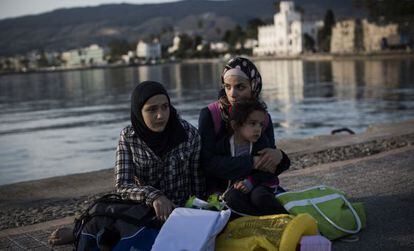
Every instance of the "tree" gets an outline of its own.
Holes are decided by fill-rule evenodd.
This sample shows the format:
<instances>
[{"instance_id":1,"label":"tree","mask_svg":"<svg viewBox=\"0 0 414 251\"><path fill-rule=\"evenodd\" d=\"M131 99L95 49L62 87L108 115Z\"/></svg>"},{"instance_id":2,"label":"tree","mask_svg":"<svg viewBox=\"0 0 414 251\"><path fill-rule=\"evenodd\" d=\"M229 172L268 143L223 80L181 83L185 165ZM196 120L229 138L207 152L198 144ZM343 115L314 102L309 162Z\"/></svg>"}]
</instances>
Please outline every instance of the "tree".
<instances>
[{"instance_id":1,"label":"tree","mask_svg":"<svg viewBox=\"0 0 414 251\"><path fill-rule=\"evenodd\" d=\"M128 42L128 41L121 39L114 39L116 40L112 40L108 45L108 46L110 50L110 62L113 62L121 58L122 55L126 54L130 50L130 46Z\"/></svg>"},{"instance_id":2,"label":"tree","mask_svg":"<svg viewBox=\"0 0 414 251\"><path fill-rule=\"evenodd\" d=\"M203 40L203 39L200 35L196 35L194 39L194 43L193 48L194 46L193 50L194 49L199 45L202 44Z\"/></svg>"},{"instance_id":3,"label":"tree","mask_svg":"<svg viewBox=\"0 0 414 251\"><path fill-rule=\"evenodd\" d=\"M232 32L231 30L226 30L226 31L222 39L224 41L228 43L229 43Z\"/></svg>"},{"instance_id":4,"label":"tree","mask_svg":"<svg viewBox=\"0 0 414 251\"><path fill-rule=\"evenodd\" d=\"M280 1L275 1L273 4L273 6L276 14L277 13L280 11Z\"/></svg>"},{"instance_id":5,"label":"tree","mask_svg":"<svg viewBox=\"0 0 414 251\"><path fill-rule=\"evenodd\" d=\"M319 49L323 51L328 52L330 51L330 44L332 33L332 28L334 27L335 23L335 19L333 11L329 8L326 12L324 19L324 26L319 30L318 35L318 43Z\"/></svg>"},{"instance_id":6,"label":"tree","mask_svg":"<svg viewBox=\"0 0 414 251\"><path fill-rule=\"evenodd\" d=\"M300 7L302 6L296 5L294 8L296 12L299 12L302 16L306 13L305 12L304 8Z\"/></svg>"},{"instance_id":7,"label":"tree","mask_svg":"<svg viewBox=\"0 0 414 251\"><path fill-rule=\"evenodd\" d=\"M40 67L45 67L49 66L49 62L48 61L46 55L44 51L41 51L38 56L37 59L37 66Z\"/></svg>"},{"instance_id":8,"label":"tree","mask_svg":"<svg viewBox=\"0 0 414 251\"><path fill-rule=\"evenodd\" d=\"M406 0L353 0L354 7L358 8L362 8L366 10L371 20L376 21L380 21L383 19L388 22L395 22L400 23L405 21L408 19L412 19L414 15L414 1Z\"/></svg>"},{"instance_id":9,"label":"tree","mask_svg":"<svg viewBox=\"0 0 414 251\"><path fill-rule=\"evenodd\" d=\"M399 31L403 34L407 35L414 40L414 1L410 0L353 0L353 4L355 8L361 8L366 10L371 21L384 23L397 23L399 26Z\"/></svg>"},{"instance_id":10,"label":"tree","mask_svg":"<svg viewBox=\"0 0 414 251\"><path fill-rule=\"evenodd\" d=\"M23 57L19 59L19 63L25 68L27 69L29 68L29 64L30 62L28 58L24 56Z\"/></svg>"},{"instance_id":11,"label":"tree","mask_svg":"<svg viewBox=\"0 0 414 251\"><path fill-rule=\"evenodd\" d=\"M193 54L195 46L195 44L192 38L186 34L182 34L181 36L180 34L180 40L179 44L178 49L175 53L175 55L179 58L184 58L191 57L192 53Z\"/></svg>"},{"instance_id":12,"label":"tree","mask_svg":"<svg viewBox=\"0 0 414 251\"><path fill-rule=\"evenodd\" d=\"M305 33L304 36L304 45L305 51L310 51L314 52L315 50L315 42L314 40L309 34Z\"/></svg>"},{"instance_id":13,"label":"tree","mask_svg":"<svg viewBox=\"0 0 414 251\"><path fill-rule=\"evenodd\" d=\"M242 44L243 44L246 38L246 33L242 30L241 26L237 25L233 30L227 30L224 35L222 40L226 42L232 47L234 48L238 41L239 42Z\"/></svg>"},{"instance_id":14,"label":"tree","mask_svg":"<svg viewBox=\"0 0 414 251\"><path fill-rule=\"evenodd\" d=\"M247 24L246 33L246 37L248 38L252 38L257 39L258 35L258 27L261 26L265 25L264 21L258 18L253 18L255 19L250 19Z\"/></svg>"},{"instance_id":15,"label":"tree","mask_svg":"<svg viewBox=\"0 0 414 251\"><path fill-rule=\"evenodd\" d=\"M11 71L12 69L12 63L10 59L8 57L4 62L5 68L6 70Z\"/></svg>"}]
</instances>

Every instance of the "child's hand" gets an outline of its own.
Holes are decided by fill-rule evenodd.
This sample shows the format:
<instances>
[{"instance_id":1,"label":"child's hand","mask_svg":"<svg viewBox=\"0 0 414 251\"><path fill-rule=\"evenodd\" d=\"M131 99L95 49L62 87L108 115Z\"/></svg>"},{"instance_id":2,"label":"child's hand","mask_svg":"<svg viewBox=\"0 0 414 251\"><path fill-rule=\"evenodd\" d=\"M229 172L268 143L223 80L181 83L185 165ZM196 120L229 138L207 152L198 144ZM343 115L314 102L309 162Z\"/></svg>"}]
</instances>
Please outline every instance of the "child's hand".
<instances>
[{"instance_id":1,"label":"child's hand","mask_svg":"<svg viewBox=\"0 0 414 251\"><path fill-rule=\"evenodd\" d=\"M245 185L243 181L239 181L235 183L234 183L233 187L238 190L242 191L244 193L248 193L249 191L248 187Z\"/></svg>"}]
</instances>

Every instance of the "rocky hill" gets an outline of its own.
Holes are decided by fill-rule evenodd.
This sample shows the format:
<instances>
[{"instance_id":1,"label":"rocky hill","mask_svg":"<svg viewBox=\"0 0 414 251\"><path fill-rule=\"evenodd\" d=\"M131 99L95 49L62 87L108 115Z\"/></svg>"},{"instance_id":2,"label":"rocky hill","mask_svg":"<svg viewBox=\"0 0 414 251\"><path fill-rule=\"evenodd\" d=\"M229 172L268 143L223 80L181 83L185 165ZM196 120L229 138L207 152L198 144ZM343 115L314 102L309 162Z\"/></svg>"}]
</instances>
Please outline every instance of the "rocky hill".
<instances>
[{"instance_id":1,"label":"rocky hill","mask_svg":"<svg viewBox=\"0 0 414 251\"><path fill-rule=\"evenodd\" d=\"M114 39L125 39L131 42L154 35L162 34L164 38L169 39L176 32L183 32L199 34L210 40L220 39L224 34L226 30L231 29L238 24L242 26L246 25L247 21L254 18L271 21L276 9L274 0L233 0L223 1L201 0L186 0L176 2L156 4L111 4L89 7L62 9L40 14L0 20L0 55L11 55L41 49L48 51L56 51L86 46L92 43L97 43L103 45ZM322 19L327 8L331 8L337 17L345 17L359 15L352 7L352 0L316 0L312 1L298 0L294 2L304 11L307 19Z\"/></svg>"}]
</instances>

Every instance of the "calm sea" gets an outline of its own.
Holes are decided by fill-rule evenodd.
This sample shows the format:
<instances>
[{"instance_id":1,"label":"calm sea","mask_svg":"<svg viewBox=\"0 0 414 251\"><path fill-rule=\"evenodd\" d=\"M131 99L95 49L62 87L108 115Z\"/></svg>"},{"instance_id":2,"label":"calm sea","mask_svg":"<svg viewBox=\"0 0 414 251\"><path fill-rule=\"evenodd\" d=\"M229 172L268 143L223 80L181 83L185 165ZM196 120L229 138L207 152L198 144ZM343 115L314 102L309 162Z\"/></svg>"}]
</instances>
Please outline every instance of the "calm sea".
<instances>
[{"instance_id":1,"label":"calm sea","mask_svg":"<svg viewBox=\"0 0 414 251\"><path fill-rule=\"evenodd\" d=\"M144 80L155 80L164 83L172 97L172 101L184 119L197 126L199 110L216 98L219 86L222 63L192 63L190 64L172 64L110 69L95 69L89 70L0 76L0 184L4 184L102 169L113 167L117 142L120 130L129 123L129 112L130 92L137 83ZM257 61L264 82L263 99L267 104L273 119L277 138L300 138L323 134L329 134L331 130L343 127L347 127L357 132L363 132L369 124L401 121L414 118L414 60L396 60L334 61L311 62L296 60L292 61Z\"/></svg>"}]
</instances>

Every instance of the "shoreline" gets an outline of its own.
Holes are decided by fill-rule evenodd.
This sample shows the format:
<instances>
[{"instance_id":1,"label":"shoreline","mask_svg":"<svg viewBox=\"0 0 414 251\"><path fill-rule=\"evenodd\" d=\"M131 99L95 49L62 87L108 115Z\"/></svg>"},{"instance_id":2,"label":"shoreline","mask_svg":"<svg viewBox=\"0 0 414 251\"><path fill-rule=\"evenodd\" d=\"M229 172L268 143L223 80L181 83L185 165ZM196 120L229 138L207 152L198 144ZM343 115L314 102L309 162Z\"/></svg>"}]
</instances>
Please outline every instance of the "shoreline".
<instances>
[{"instance_id":1,"label":"shoreline","mask_svg":"<svg viewBox=\"0 0 414 251\"><path fill-rule=\"evenodd\" d=\"M398 59L407 59L414 58L414 51L383 51L385 52L365 53L348 53L344 54L326 53L308 53L291 56L253 56L245 55L250 59L254 61L267 61L290 60L315 61L330 61L353 60L375 60ZM216 63L225 62L228 60L221 57L219 58L192 58L153 64L138 64L134 65L118 64L95 66L88 66L84 67L80 66L67 68L56 67L51 69L41 69L31 70L24 72L1 72L0 76L13 75L58 72L81 71L87 70L102 69L124 68L146 66L151 66L181 63Z\"/></svg>"},{"instance_id":2,"label":"shoreline","mask_svg":"<svg viewBox=\"0 0 414 251\"><path fill-rule=\"evenodd\" d=\"M353 60L377 60L414 58L414 52L401 51L397 52L383 51L385 52L367 53L364 52L360 53L346 53L342 54L334 53L308 53L295 56L269 56L251 57L252 60L264 61L275 60L292 60L315 61L330 61Z\"/></svg>"}]
</instances>

